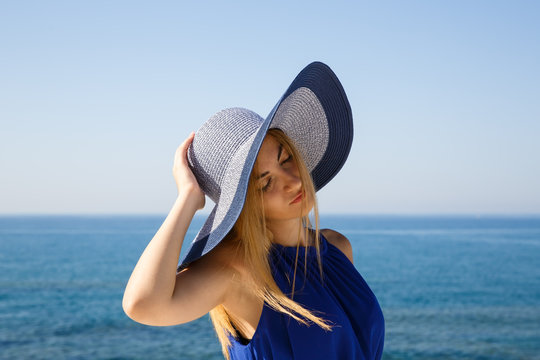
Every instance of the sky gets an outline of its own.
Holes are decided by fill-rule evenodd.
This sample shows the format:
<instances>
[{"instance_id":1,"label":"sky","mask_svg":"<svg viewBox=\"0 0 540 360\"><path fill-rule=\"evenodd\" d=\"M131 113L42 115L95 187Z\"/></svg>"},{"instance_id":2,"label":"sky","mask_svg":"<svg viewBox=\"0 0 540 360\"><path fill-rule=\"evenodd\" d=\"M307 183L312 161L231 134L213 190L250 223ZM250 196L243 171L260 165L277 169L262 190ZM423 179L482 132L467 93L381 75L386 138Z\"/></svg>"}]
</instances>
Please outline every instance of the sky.
<instances>
[{"instance_id":1,"label":"sky","mask_svg":"<svg viewBox=\"0 0 540 360\"><path fill-rule=\"evenodd\" d=\"M171 171L175 150L191 131L197 130L210 116L223 108L241 106L266 116L300 70L315 59L329 65L341 80L353 110L355 133L351 153L341 172L319 194L320 213L389 214L540 214L540 3L536 1L236 1L1 1L0 6L0 214L167 214L178 193Z\"/></svg>"}]
</instances>

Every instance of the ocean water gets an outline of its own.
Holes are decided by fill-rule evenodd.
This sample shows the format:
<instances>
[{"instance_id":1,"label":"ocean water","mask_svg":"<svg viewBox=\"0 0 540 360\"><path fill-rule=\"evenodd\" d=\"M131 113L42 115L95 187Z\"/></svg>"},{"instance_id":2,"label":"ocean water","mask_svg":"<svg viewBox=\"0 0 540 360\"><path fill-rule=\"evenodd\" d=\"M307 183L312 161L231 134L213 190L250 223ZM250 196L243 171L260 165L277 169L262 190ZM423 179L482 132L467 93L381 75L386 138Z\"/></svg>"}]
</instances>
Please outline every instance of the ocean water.
<instances>
[{"instance_id":1,"label":"ocean water","mask_svg":"<svg viewBox=\"0 0 540 360\"><path fill-rule=\"evenodd\" d=\"M384 359L540 359L540 217L330 216L322 215L320 225L338 230L347 236L353 245L355 265L377 296L385 317L386 325ZM187 324L169 327L149 327L131 321L122 311L121 303L125 285L138 258L166 216L0 216L0 359L223 359L208 316ZM192 239L202 219L196 218L186 238Z\"/></svg>"}]
</instances>

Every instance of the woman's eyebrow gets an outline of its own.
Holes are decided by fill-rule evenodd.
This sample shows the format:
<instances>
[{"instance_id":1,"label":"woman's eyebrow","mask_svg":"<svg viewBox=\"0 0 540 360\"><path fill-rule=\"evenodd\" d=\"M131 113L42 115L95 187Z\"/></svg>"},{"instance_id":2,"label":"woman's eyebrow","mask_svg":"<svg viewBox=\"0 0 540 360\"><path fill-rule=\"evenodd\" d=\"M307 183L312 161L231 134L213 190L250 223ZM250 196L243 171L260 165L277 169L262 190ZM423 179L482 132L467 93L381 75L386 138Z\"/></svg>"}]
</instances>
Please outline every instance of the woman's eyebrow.
<instances>
[{"instance_id":1,"label":"woman's eyebrow","mask_svg":"<svg viewBox=\"0 0 540 360\"><path fill-rule=\"evenodd\" d=\"M256 179L258 180L266 176L266 174L267 176L269 172L267 171L263 173L258 175Z\"/></svg>"}]
</instances>

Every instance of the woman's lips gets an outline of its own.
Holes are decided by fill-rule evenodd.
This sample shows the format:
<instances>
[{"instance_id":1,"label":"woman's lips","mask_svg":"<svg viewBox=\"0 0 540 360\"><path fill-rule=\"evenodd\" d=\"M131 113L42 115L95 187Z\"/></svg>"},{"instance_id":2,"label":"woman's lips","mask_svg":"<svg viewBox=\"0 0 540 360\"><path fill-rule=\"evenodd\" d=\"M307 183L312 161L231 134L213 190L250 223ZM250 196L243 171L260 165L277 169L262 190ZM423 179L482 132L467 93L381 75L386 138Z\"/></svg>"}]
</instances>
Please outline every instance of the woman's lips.
<instances>
[{"instance_id":1,"label":"woman's lips","mask_svg":"<svg viewBox=\"0 0 540 360\"><path fill-rule=\"evenodd\" d=\"M291 201L290 205L291 204L297 203L301 201L303 196L303 192L301 192Z\"/></svg>"}]
</instances>

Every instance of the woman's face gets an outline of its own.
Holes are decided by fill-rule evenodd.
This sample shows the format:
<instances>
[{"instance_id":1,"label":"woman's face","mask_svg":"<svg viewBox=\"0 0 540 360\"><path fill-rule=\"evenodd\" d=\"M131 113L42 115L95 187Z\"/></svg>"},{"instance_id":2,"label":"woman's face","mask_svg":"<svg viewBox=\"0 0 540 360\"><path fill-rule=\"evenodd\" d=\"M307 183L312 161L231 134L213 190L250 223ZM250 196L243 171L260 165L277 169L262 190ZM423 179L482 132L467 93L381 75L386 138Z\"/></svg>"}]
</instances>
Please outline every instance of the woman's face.
<instances>
[{"instance_id":1,"label":"woman's face","mask_svg":"<svg viewBox=\"0 0 540 360\"><path fill-rule=\"evenodd\" d=\"M271 136L266 136L259 152L257 160L258 164L257 185L258 189L263 192L263 198L265 213L265 217L267 221L292 219L307 215L311 209L313 205L312 199L306 199L305 193L302 190L302 185L295 159L282 146L276 139Z\"/></svg>"}]
</instances>

